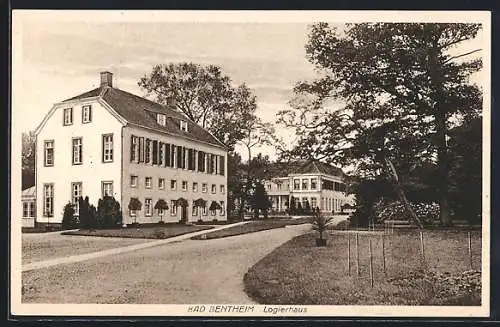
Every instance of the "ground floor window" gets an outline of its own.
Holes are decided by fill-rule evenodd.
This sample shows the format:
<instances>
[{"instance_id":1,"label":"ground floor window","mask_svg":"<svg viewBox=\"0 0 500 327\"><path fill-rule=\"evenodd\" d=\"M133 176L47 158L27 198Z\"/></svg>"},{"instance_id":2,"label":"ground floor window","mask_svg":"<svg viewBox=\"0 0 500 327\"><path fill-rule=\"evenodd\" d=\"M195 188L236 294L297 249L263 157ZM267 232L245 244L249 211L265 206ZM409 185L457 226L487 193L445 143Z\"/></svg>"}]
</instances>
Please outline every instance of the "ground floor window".
<instances>
[{"instance_id":1,"label":"ground floor window","mask_svg":"<svg viewBox=\"0 0 500 327\"><path fill-rule=\"evenodd\" d=\"M205 217L207 214L207 208L208 207L204 206L202 208L202 213Z\"/></svg>"},{"instance_id":2,"label":"ground floor window","mask_svg":"<svg viewBox=\"0 0 500 327\"><path fill-rule=\"evenodd\" d=\"M224 201L220 201L221 208L220 211L220 215L224 215L225 213L225 203Z\"/></svg>"},{"instance_id":3,"label":"ground floor window","mask_svg":"<svg viewBox=\"0 0 500 327\"><path fill-rule=\"evenodd\" d=\"M198 214L198 207L196 206L195 205L193 200L192 209L192 214L193 216L197 216Z\"/></svg>"},{"instance_id":4,"label":"ground floor window","mask_svg":"<svg viewBox=\"0 0 500 327\"><path fill-rule=\"evenodd\" d=\"M35 217L35 202L31 201L24 201L23 204L23 218L30 218Z\"/></svg>"},{"instance_id":5,"label":"ground floor window","mask_svg":"<svg viewBox=\"0 0 500 327\"><path fill-rule=\"evenodd\" d=\"M144 210L145 208L145 215L148 216L152 216L152 199L150 198L146 198L145 201Z\"/></svg>"},{"instance_id":6,"label":"ground floor window","mask_svg":"<svg viewBox=\"0 0 500 327\"><path fill-rule=\"evenodd\" d=\"M44 195L43 199L44 205L44 211L43 215L46 217L53 217L54 213L54 207L53 209L54 199L54 184L44 184L44 191L43 195Z\"/></svg>"},{"instance_id":7,"label":"ground floor window","mask_svg":"<svg viewBox=\"0 0 500 327\"><path fill-rule=\"evenodd\" d=\"M174 200L171 201L170 212L172 216L178 215L177 214L177 208L176 201Z\"/></svg>"},{"instance_id":8,"label":"ground floor window","mask_svg":"<svg viewBox=\"0 0 500 327\"><path fill-rule=\"evenodd\" d=\"M75 211L75 215L79 215L79 198L82 194L82 183L80 182L75 182L71 184L72 192L72 203L74 206Z\"/></svg>"},{"instance_id":9,"label":"ground floor window","mask_svg":"<svg viewBox=\"0 0 500 327\"><path fill-rule=\"evenodd\" d=\"M102 197L108 196L113 197L113 182L111 181L103 181L102 184Z\"/></svg>"}]
</instances>

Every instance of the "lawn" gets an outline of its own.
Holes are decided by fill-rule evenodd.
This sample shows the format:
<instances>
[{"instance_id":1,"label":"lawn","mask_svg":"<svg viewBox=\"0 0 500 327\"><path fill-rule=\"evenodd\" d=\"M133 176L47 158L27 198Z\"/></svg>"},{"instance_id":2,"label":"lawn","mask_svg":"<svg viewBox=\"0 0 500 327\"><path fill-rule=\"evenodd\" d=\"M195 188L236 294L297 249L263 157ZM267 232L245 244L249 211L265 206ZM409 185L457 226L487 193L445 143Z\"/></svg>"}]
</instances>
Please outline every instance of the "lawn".
<instances>
[{"instance_id":1,"label":"lawn","mask_svg":"<svg viewBox=\"0 0 500 327\"><path fill-rule=\"evenodd\" d=\"M250 297L262 304L384 305L480 305L481 236L479 231L472 232L473 269L471 270L468 252L468 237L466 231L445 231L433 230L424 232L425 271L420 249L420 237L418 231L397 231L391 236L386 234L384 244L386 263L386 270L384 274L382 250L382 233L359 232L359 251L360 273L358 277L355 244L355 232L334 232L328 238L328 246L323 248L315 246L315 240L317 236L314 232L296 237L269 254L251 268L244 277L245 290ZM370 238L372 243L374 284L372 289L371 284L369 264L369 242ZM350 236L350 274L348 274L347 256L348 238Z\"/></svg>"},{"instance_id":2,"label":"lawn","mask_svg":"<svg viewBox=\"0 0 500 327\"><path fill-rule=\"evenodd\" d=\"M188 225L173 223L171 224L148 226L130 227L124 228L104 229L86 230L82 229L77 231L70 231L61 233L64 235L73 235L89 236L110 237L131 238L154 239L164 239L182 235L185 234L199 231L213 228L213 226Z\"/></svg>"},{"instance_id":3,"label":"lawn","mask_svg":"<svg viewBox=\"0 0 500 327\"><path fill-rule=\"evenodd\" d=\"M297 219L276 219L260 220L250 221L245 224L235 226L224 229L211 232L210 231L206 234L195 236L190 239L197 240L201 240L222 238L256 232L272 229L278 228L282 228L288 225L294 225L306 223L310 222L310 218L299 218Z\"/></svg>"},{"instance_id":4,"label":"lawn","mask_svg":"<svg viewBox=\"0 0 500 327\"><path fill-rule=\"evenodd\" d=\"M47 260L55 258L94 252L146 242L148 240L107 238L81 237L76 237L60 235L35 235L31 234L22 236L22 264Z\"/></svg>"}]
</instances>

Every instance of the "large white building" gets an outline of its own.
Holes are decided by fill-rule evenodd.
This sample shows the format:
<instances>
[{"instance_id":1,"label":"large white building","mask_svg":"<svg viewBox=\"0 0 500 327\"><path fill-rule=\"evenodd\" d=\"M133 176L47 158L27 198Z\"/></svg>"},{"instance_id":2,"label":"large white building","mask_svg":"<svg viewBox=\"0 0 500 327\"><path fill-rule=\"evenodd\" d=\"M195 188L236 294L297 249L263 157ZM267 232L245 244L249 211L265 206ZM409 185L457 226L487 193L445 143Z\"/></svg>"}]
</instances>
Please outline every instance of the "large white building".
<instances>
[{"instance_id":1,"label":"large white building","mask_svg":"<svg viewBox=\"0 0 500 327\"><path fill-rule=\"evenodd\" d=\"M264 183L267 192L271 201L273 211L283 213L288 210L291 204L295 203L296 209L300 204L303 209L308 206L311 208L319 208L322 213L339 213L343 204L353 201L346 194L345 175L341 169L321 162L313 161L295 165L296 167L291 169L291 172L283 176L275 177Z\"/></svg>"},{"instance_id":2,"label":"large white building","mask_svg":"<svg viewBox=\"0 0 500 327\"><path fill-rule=\"evenodd\" d=\"M123 223L148 223L160 221L160 214L165 222L209 220L226 220L227 186L227 148L211 134L190 120L183 113L113 87L112 72L101 72L100 87L55 104L36 130L36 222L61 223L64 205L70 202L76 205L79 196L88 196L91 203L97 206L98 199L110 194L119 201L123 212ZM169 212L163 213L153 208L158 199L164 199L169 207ZM131 211L127 209L131 198L137 198L142 204L141 211ZM189 206L179 206L179 199L186 199ZM218 203L218 210L208 210L213 202ZM193 205L201 203L206 203L202 207Z\"/></svg>"}]
</instances>

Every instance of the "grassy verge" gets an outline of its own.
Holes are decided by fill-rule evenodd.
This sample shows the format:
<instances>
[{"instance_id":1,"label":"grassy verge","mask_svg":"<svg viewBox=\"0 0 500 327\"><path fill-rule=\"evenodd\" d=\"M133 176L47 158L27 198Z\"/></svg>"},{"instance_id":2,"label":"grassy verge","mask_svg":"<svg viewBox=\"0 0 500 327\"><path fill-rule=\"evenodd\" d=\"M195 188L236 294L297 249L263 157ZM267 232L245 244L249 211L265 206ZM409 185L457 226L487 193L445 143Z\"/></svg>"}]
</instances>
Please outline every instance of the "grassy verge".
<instances>
[{"instance_id":1,"label":"grassy verge","mask_svg":"<svg viewBox=\"0 0 500 327\"><path fill-rule=\"evenodd\" d=\"M282 228L288 225L295 225L310 222L310 219L304 218L300 218L298 219L276 219L262 220L250 221L245 224L235 226L224 229L211 232L210 231L206 234L192 237L191 239L195 240L199 240L214 239L233 236L256 232L272 229L278 228Z\"/></svg>"},{"instance_id":2,"label":"grassy verge","mask_svg":"<svg viewBox=\"0 0 500 327\"><path fill-rule=\"evenodd\" d=\"M469 263L467 233L462 231L424 231L425 265L420 254L420 240L418 231L401 231L391 236L386 236L384 243L386 272L383 268L382 234L359 233L359 277L357 273L357 265L355 245L355 233L334 233L328 237L328 246L323 248L315 246L316 233L310 233L294 238L266 256L249 270L244 278L245 290L250 297L263 304L385 305L480 305L481 238L479 232L472 232L473 266L472 270ZM369 263L369 239L372 243L374 284L371 288ZM350 275L348 271L348 236L350 241Z\"/></svg>"},{"instance_id":3,"label":"grassy verge","mask_svg":"<svg viewBox=\"0 0 500 327\"><path fill-rule=\"evenodd\" d=\"M135 238L164 239L174 237L189 233L214 228L210 226L186 225L182 224L165 224L163 225L158 225L155 227L150 226L144 227L133 227L110 229L83 230L64 232L61 234L66 235L96 236L105 237Z\"/></svg>"}]
</instances>

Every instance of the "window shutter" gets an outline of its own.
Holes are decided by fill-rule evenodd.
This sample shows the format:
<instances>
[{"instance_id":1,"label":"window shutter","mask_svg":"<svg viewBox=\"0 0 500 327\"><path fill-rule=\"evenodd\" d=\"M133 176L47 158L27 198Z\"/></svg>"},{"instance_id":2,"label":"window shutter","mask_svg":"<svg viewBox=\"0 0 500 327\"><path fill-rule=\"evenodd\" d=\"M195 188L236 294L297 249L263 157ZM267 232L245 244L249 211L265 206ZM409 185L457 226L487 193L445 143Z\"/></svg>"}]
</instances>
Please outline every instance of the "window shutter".
<instances>
[{"instance_id":1,"label":"window shutter","mask_svg":"<svg viewBox=\"0 0 500 327\"><path fill-rule=\"evenodd\" d=\"M160 141L158 143L158 165L163 165L164 161L164 154L165 156L164 149L164 143Z\"/></svg>"},{"instance_id":2,"label":"window shutter","mask_svg":"<svg viewBox=\"0 0 500 327\"><path fill-rule=\"evenodd\" d=\"M92 107L93 106L89 105L89 122L93 121L92 120Z\"/></svg>"},{"instance_id":3,"label":"window shutter","mask_svg":"<svg viewBox=\"0 0 500 327\"><path fill-rule=\"evenodd\" d=\"M145 144L144 144L145 142L144 137L140 137L139 140L139 162L144 162L144 158Z\"/></svg>"},{"instance_id":4,"label":"window shutter","mask_svg":"<svg viewBox=\"0 0 500 327\"><path fill-rule=\"evenodd\" d=\"M204 172L204 153L203 151L199 151L198 154L198 171L200 172Z\"/></svg>"},{"instance_id":5,"label":"window shutter","mask_svg":"<svg viewBox=\"0 0 500 327\"><path fill-rule=\"evenodd\" d=\"M220 156L219 164L220 164L219 174L223 176L225 175L225 158L224 156Z\"/></svg>"},{"instance_id":6,"label":"window shutter","mask_svg":"<svg viewBox=\"0 0 500 327\"><path fill-rule=\"evenodd\" d=\"M177 146L177 168L182 168L183 164L182 166L182 146Z\"/></svg>"},{"instance_id":7,"label":"window shutter","mask_svg":"<svg viewBox=\"0 0 500 327\"><path fill-rule=\"evenodd\" d=\"M158 141L154 140L152 142L152 164L158 164Z\"/></svg>"},{"instance_id":8,"label":"window shutter","mask_svg":"<svg viewBox=\"0 0 500 327\"><path fill-rule=\"evenodd\" d=\"M188 168L189 170L193 170L194 168L194 159L193 157L194 151L193 149L189 149L188 152Z\"/></svg>"},{"instance_id":9,"label":"window shutter","mask_svg":"<svg viewBox=\"0 0 500 327\"><path fill-rule=\"evenodd\" d=\"M134 161L135 157L134 148L134 144L135 136L133 135L131 135L130 142L130 160L131 162Z\"/></svg>"},{"instance_id":10,"label":"window shutter","mask_svg":"<svg viewBox=\"0 0 500 327\"><path fill-rule=\"evenodd\" d=\"M212 174L213 170L212 163L212 154L207 154L208 160L207 159L208 164L207 171L209 174Z\"/></svg>"},{"instance_id":11,"label":"window shutter","mask_svg":"<svg viewBox=\"0 0 500 327\"><path fill-rule=\"evenodd\" d=\"M165 154L165 167L170 167L171 165L171 149L170 144L167 143L166 145Z\"/></svg>"}]
</instances>

